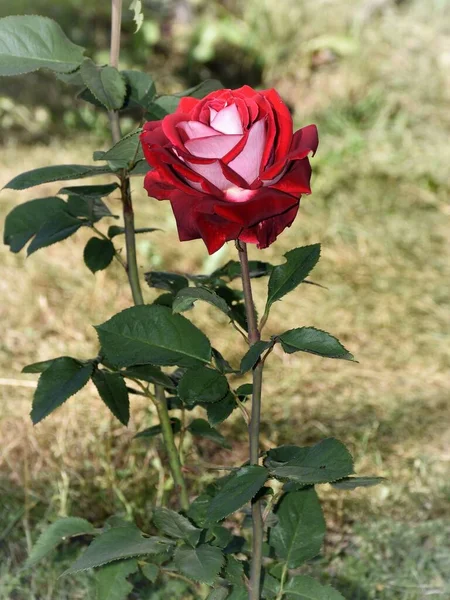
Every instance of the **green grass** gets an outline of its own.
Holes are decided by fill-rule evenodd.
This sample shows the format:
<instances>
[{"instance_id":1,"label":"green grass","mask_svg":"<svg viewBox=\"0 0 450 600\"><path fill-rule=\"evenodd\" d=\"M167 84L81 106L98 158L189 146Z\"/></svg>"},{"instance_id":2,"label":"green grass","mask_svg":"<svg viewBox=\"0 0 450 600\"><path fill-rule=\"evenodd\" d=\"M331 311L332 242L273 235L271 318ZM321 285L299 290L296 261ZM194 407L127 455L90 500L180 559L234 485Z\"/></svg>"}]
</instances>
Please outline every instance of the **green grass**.
<instances>
[{"instance_id":1,"label":"green grass","mask_svg":"<svg viewBox=\"0 0 450 600\"><path fill-rule=\"evenodd\" d=\"M304 285L275 305L267 328L267 336L298 325L314 325L337 335L359 360L359 364L344 364L311 356L284 355L276 348L268 362L265 377L263 447L284 443L312 443L326 436L336 436L352 448L358 474L384 475L389 481L372 489L343 492L321 487L329 530L323 556L306 568L339 588L348 600L417 600L449 597L449 499L449 317L450 267L448 257L448 177L450 125L445 46L445 2L430 3L410 2L397 9L390 7L357 30L355 3L337 3L336 19L315 20L308 1L305 26L298 30L298 53L273 68L266 58L266 85L275 84L292 103L299 126L314 121L319 125L321 144L314 164L313 196L303 199L298 219L273 247L261 252L251 248L251 257L281 263L283 253L295 246L320 241L323 245L322 258L312 278L329 289ZM142 527L148 526L152 506L165 498L173 502L170 480L162 467L161 447L132 437L139 430L154 423L156 417L142 399L133 400L131 424L127 430L112 420L90 386L34 429L28 417L34 377L19 374L24 364L66 354L86 358L97 354L94 325L131 304L130 294L119 266L93 276L82 263L82 249L89 236L85 231L70 239L27 258L1 249L2 272L0 316L5 325L0 344L0 497L0 598L6 600L74 600L94 597L92 575L56 579L83 542L68 545L30 574L22 566L32 544L47 523L62 515L83 515L98 524L114 512L132 516ZM156 226L165 231L138 237L140 271L159 269L199 272L236 257L232 243L210 260L201 242L179 243L169 205L146 198L137 179L134 184L137 226ZM0 179L2 185L19 172L52 163L83 162L94 148L94 139L82 138L29 147L9 143L4 151ZM202 461L219 464L246 460L246 433L238 417L220 429L234 441L232 454L206 442L186 449L192 495L211 477ZM304 45L328 30L350 37L358 49L306 75ZM244 348L239 336L226 328L226 320L217 310L202 307L191 313L227 358L237 365ZM1 219L16 203L57 192L57 183L23 193L2 192ZM263 306L265 281L255 283L259 309ZM112 211L120 212L118 198L111 202ZM183 590L166 592L182 598ZM143 591L139 597L158 598ZM148 301L155 292L145 290Z\"/></svg>"}]
</instances>

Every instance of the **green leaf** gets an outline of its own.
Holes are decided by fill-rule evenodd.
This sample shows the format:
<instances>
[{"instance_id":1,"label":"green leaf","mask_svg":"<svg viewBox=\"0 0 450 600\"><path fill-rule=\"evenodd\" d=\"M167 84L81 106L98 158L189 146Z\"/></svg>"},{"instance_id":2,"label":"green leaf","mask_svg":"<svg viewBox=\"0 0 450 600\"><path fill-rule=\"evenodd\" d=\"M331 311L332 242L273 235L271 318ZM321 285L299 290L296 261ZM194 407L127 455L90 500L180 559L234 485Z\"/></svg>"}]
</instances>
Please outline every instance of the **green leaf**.
<instances>
[{"instance_id":1,"label":"green leaf","mask_svg":"<svg viewBox=\"0 0 450 600\"><path fill-rule=\"evenodd\" d=\"M204 493L194 499L189 508L187 514L192 521L201 528L205 525L206 519L207 510L212 499L210 495Z\"/></svg>"},{"instance_id":2,"label":"green leaf","mask_svg":"<svg viewBox=\"0 0 450 600\"><path fill-rule=\"evenodd\" d=\"M203 98L211 92L223 89L223 84L218 80L212 79L208 79L182 92L174 94L175 97L183 97L187 96L192 97L199 99Z\"/></svg>"},{"instance_id":3,"label":"green leaf","mask_svg":"<svg viewBox=\"0 0 450 600\"><path fill-rule=\"evenodd\" d=\"M68 195L67 206L67 210L74 216L84 217L91 223L97 222L104 217L109 217L118 218L112 214L107 205L101 199L101 197L109 194L117 188L117 184L110 185L88 186L77 186L62 188L59 193Z\"/></svg>"},{"instance_id":4,"label":"green leaf","mask_svg":"<svg viewBox=\"0 0 450 600\"><path fill-rule=\"evenodd\" d=\"M233 473L225 484L219 491L217 495L213 498L209 506L207 514L207 520L211 523L219 521L223 519L240 508L252 499L263 486L268 477L268 472L266 468L257 465L243 467Z\"/></svg>"},{"instance_id":5,"label":"green leaf","mask_svg":"<svg viewBox=\"0 0 450 600\"><path fill-rule=\"evenodd\" d=\"M231 260L222 267L214 271L210 276L212 279L215 278L227 277L231 281L237 278L241 277L241 267L239 261ZM251 278L257 278L269 275L273 268L272 264L261 261L249 261L249 273Z\"/></svg>"},{"instance_id":6,"label":"green leaf","mask_svg":"<svg viewBox=\"0 0 450 600\"><path fill-rule=\"evenodd\" d=\"M309 448L299 448L292 450L291 457L288 461L280 463L272 469L269 461L265 461L266 465L274 476L291 480L303 484L311 484L331 482L344 478L353 473L353 461L351 455L343 444L334 438L327 438ZM268 452L268 459L280 458L276 450Z\"/></svg>"},{"instance_id":7,"label":"green leaf","mask_svg":"<svg viewBox=\"0 0 450 600\"><path fill-rule=\"evenodd\" d=\"M215 546L225 549L229 545L233 538L232 532L228 529L219 525L215 525L208 529L206 533L206 541Z\"/></svg>"},{"instance_id":8,"label":"green leaf","mask_svg":"<svg viewBox=\"0 0 450 600\"><path fill-rule=\"evenodd\" d=\"M251 370L257 363L260 358L261 354L266 350L273 345L273 342L260 340L254 343L249 349L241 360L240 369L241 375Z\"/></svg>"},{"instance_id":9,"label":"green leaf","mask_svg":"<svg viewBox=\"0 0 450 600\"><path fill-rule=\"evenodd\" d=\"M130 169L128 174L131 176L145 176L148 172L153 170L153 167L150 166L146 161L147 160L140 160Z\"/></svg>"},{"instance_id":10,"label":"green leaf","mask_svg":"<svg viewBox=\"0 0 450 600\"><path fill-rule=\"evenodd\" d=\"M313 244L313 245L296 248L288 252L284 255L286 259L286 263L273 267L269 280L268 287L268 296L266 306L266 314L273 303L281 298L294 289L306 278L318 261L320 257L320 244Z\"/></svg>"},{"instance_id":11,"label":"green leaf","mask_svg":"<svg viewBox=\"0 0 450 600\"><path fill-rule=\"evenodd\" d=\"M229 591L227 588L223 587L220 587L213 589L210 593L207 598L207 600L225 600L228 596Z\"/></svg>"},{"instance_id":12,"label":"green leaf","mask_svg":"<svg viewBox=\"0 0 450 600\"><path fill-rule=\"evenodd\" d=\"M69 40L56 22L48 18L35 15L27 15L25 16L10 16L0 19L0 76L26 74L44 68L51 70L57 73L68 73L77 69L83 60L84 48L76 45Z\"/></svg>"},{"instance_id":13,"label":"green leaf","mask_svg":"<svg viewBox=\"0 0 450 600\"><path fill-rule=\"evenodd\" d=\"M57 242L62 241L73 235L83 224L84 222L64 212L57 212L41 227L30 244L27 249L27 256L42 248L50 246Z\"/></svg>"},{"instance_id":14,"label":"green leaf","mask_svg":"<svg viewBox=\"0 0 450 600\"><path fill-rule=\"evenodd\" d=\"M341 594L328 585L323 585L309 576L295 576L290 579L285 587L285 597L289 600L345 600Z\"/></svg>"},{"instance_id":15,"label":"green leaf","mask_svg":"<svg viewBox=\"0 0 450 600\"><path fill-rule=\"evenodd\" d=\"M55 215L65 211L66 207L66 203L60 198L56 197L48 197L44 198L31 200L15 207L7 216L5 221L4 236L4 243L10 246L10 250L15 253L19 252L26 244L39 230L45 223Z\"/></svg>"},{"instance_id":16,"label":"green leaf","mask_svg":"<svg viewBox=\"0 0 450 600\"><path fill-rule=\"evenodd\" d=\"M59 165L39 168L21 174L17 176L4 186L6 189L23 190L38 185L51 182L84 178L105 174L111 174L111 169L107 166L95 166L70 164L72 165Z\"/></svg>"},{"instance_id":17,"label":"green leaf","mask_svg":"<svg viewBox=\"0 0 450 600\"><path fill-rule=\"evenodd\" d=\"M122 106L124 102L126 93L126 88L124 79L116 68L111 66L97 66L91 59L87 58L81 63L80 71L83 81L92 94L109 110L119 110Z\"/></svg>"},{"instance_id":18,"label":"green leaf","mask_svg":"<svg viewBox=\"0 0 450 600\"><path fill-rule=\"evenodd\" d=\"M147 579L153 583L155 582L159 574L159 568L156 564L146 563L148 564L141 565L141 570L143 574Z\"/></svg>"},{"instance_id":19,"label":"green leaf","mask_svg":"<svg viewBox=\"0 0 450 600\"><path fill-rule=\"evenodd\" d=\"M128 576L134 573L138 570L138 563L134 558L128 560L118 561L114 563L103 566L96 573L96 589L97 593L96 600L126 600L134 587L127 579Z\"/></svg>"},{"instance_id":20,"label":"green leaf","mask_svg":"<svg viewBox=\"0 0 450 600\"><path fill-rule=\"evenodd\" d=\"M323 357L341 359L354 361L353 355L340 343L338 339L324 331L311 327L302 327L287 331L277 337L281 344L284 351L290 354L298 351L302 351L318 355Z\"/></svg>"},{"instance_id":21,"label":"green leaf","mask_svg":"<svg viewBox=\"0 0 450 600\"><path fill-rule=\"evenodd\" d=\"M196 548L192 548L186 545L178 547L175 553L174 558L175 564L181 573L196 581L206 583L211 585L215 580L219 573L224 563L224 557L220 549L206 544L202 544Z\"/></svg>"},{"instance_id":22,"label":"green leaf","mask_svg":"<svg viewBox=\"0 0 450 600\"><path fill-rule=\"evenodd\" d=\"M140 438L151 438L156 436L162 433L162 428L160 424L153 426L141 431L134 436L135 439ZM171 417L170 419L172 430L174 434L178 433L181 429L181 422L178 418Z\"/></svg>"},{"instance_id":23,"label":"green leaf","mask_svg":"<svg viewBox=\"0 0 450 600\"><path fill-rule=\"evenodd\" d=\"M247 397L252 395L253 393L253 385L248 383L239 386L235 391L236 395L240 396L241 397Z\"/></svg>"},{"instance_id":24,"label":"green leaf","mask_svg":"<svg viewBox=\"0 0 450 600\"><path fill-rule=\"evenodd\" d=\"M89 363L85 365L74 359L69 357L62 357L54 360L52 364L42 373L39 379L37 388L34 395L31 416L33 424L37 424L62 404L69 398L85 386L89 379L93 370L93 364Z\"/></svg>"},{"instance_id":25,"label":"green leaf","mask_svg":"<svg viewBox=\"0 0 450 600\"><path fill-rule=\"evenodd\" d=\"M227 600L247 600L248 598L248 591L246 587L243 584L239 586L237 585L233 586L232 590L230 594L227 598Z\"/></svg>"},{"instance_id":26,"label":"green leaf","mask_svg":"<svg viewBox=\"0 0 450 600\"><path fill-rule=\"evenodd\" d=\"M78 216L86 218L89 222L91 224L98 222L102 217L109 217L118 218L117 216L113 215L109 209L100 198L87 198L85 199L75 195L71 195L68 199L67 204L67 211L74 216Z\"/></svg>"},{"instance_id":27,"label":"green leaf","mask_svg":"<svg viewBox=\"0 0 450 600\"><path fill-rule=\"evenodd\" d=\"M227 374L231 373L236 374L240 372L235 370L230 364L216 348L212 349L215 367L223 374Z\"/></svg>"},{"instance_id":28,"label":"green leaf","mask_svg":"<svg viewBox=\"0 0 450 600\"><path fill-rule=\"evenodd\" d=\"M145 73L133 70L125 70L120 73L124 76L127 86L127 90L128 104L132 106L137 105L142 107L147 110L150 106L156 94L156 90L154 82L151 76Z\"/></svg>"},{"instance_id":29,"label":"green leaf","mask_svg":"<svg viewBox=\"0 0 450 600\"><path fill-rule=\"evenodd\" d=\"M176 512L167 508L161 507L154 510L152 519L155 526L158 530L172 538L186 540L191 545L195 546L199 541L201 530L193 525L187 518Z\"/></svg>"},{"instance_id":30,"label":"green leaf","mask_svg":"<svg viewBox=\"0 0 450 600\"><path fill-rule=\"evenodd\" d=\"M92 237L86 244L83 255L85 264L94 274L98 271L107 268L114 258L115 252L114 246L110 240L107 240L96 237Z\"/></svg>"},{"instance_id":31,"label":"green leaf","mask_svg":"<svg viewBox=\"0 0 450 600\"><path fill-rule=\"evenodd\" d=\"M191 308L197 300L202 300L214 306L227 315L229 315L230 310L225 300L216 294L215 292L204 287L187 287L180 290L174 299L172 309L174 313L178 313L183 312Z\"/></svg>"},{"instance_id":32,"label":"green leaf","mask_svg":"<svg viewBox=\"0 0 450 600\"><path fill-rule=\"evenodd\" d=\"M130 410L128 392L124 380L119 374L96 370L92 376L92 380L96 387L101 398L112 413L122 424L127 425L130 417Z\"/></svg>"},{"instance_id":33,"label":"green leaf","mask_svg":"<svg viewBox=\"0 0 450 600\"><path fill-rule=\"evenodd\" d=\"M170 377L161 371L161 369L152 365L139 365L130 367L121 373L122 376L134 379L137 379L158 385L162 385L166 388L175 389L176 386Z\"/></svg>"},{"instance_id":34,"label":"green leaf","mask_svg":"<svg viewBox=\"0 0 450 600\"><path fill-rule=\"evenodd\" d=\"M178 393L180 398L188 407L192 407L200 403L212 403L220 401L229 393L229 386L226 377L217 370L205 367L201 367L187 370L180 380L178 387Z\"/></svg>"},{"instance_id":35,"label":"green leaf","mask_svg":"<svg viewBox=\"0 0 450 600\"><path fill-rule=\"evenodd\" d=\"M145 280L150 287L167 290L175 294L183 288L188 287L188 281L186 277L175 273L153 271L151 272L145 273Z\"/></svg>"},{"instance_id":36,"label":"green leaf","mask_svg":"<svg viewBox=\"0 0 450 600\"><path fill-rule=\"evenodd\" d=\"M278 523L270 530L269 542L274 548L278 558L284 560L289 568L297 568L304 562L316 556L320 551L325 533L325 523L320 504L314 488L310 488L290 493L283 496L276 512Z\"/></svg>"},{"instance_id":37,"label":"green leaf","mask_svg":"<svg viewBox=\"0 0 450 600\"><path fill-rule=\"evenodd\" d=\"M226 579L230 584L239 585L243 585L244 567L244 563L236 558L232 555L226 555L226 562L225 571L224 575Z\"/></svg>"},{"instance_id":38,"label":"green leaf","mask_svg":"<svg viewBox=\"0 0 450 600\"><path fill-rule=\"evenodd\" d=\"M55 359L50 359L46 360L33 363L24 367L23 368L21 372L24 373L41 373L44 371L53 363Z\"/></svg>"},{"instance_id":39,"label":"green leaf","mask_svg":"<svg viewBox=\"0 0 450 600\"><path fill-rule=\"evenodd\" d=\"M371 487L380 484L387 479L383 477L374 477L347 477L335 482L331 482L331 484L334 488L344 490L352 490L359 487Z\"/></svg>"},{"instance_id":40,"label":"green leaf","mask_svg":"<svg viewBox=\"0 0 450 600\"><path fill-rule=\"evenodd\" d=\"M217 402L213 403L209 403L206 405L207 417L209 422L213 427L219 424L229 417L233 410L237 407L236 402L232 393L228 393L225 398Z\"/></svg>"},{"instance_id":41,"label":"green leaf","mask_svg":"<svg viewBox=\"0 0 450 600\"><path fill-rule=\"evenodd\" d=\"M173 315L168 307L153 305L143 305L129 308L114 316L106 322L96 327L101 345L106 358L110 363L120 367L129 367L134 365L150 363L163 366L177 365L184 367L198 366L211 360L211 346L209 341L203 333L189 321L180 315Z\"/></svg>"},{"instance_id":42,"label":"green leaf","mask_svg":"<svg viewBox=\"0 0 450 600\"><path fill-rule=\"evenodd\" d=\"M91 199L102 198L108 196L113 192L119 188L118 183L112 183L110 184L91 185L81 186L68 186L61 188L58 194L63 195L73 196L77 196L84 199L90 198Z\"/></svg>"},{"instance_id":43,"label":"green leaf","mask_svg":"<svg viewBox=\"0 0 450 600\"><path fill-rule=\"evenodd\" d=\"M141 131L140 129L130 133L125 136L102 155L100 160L107 161L112 170L116 170L130 167L135 163L143 159L143 154L141 148L139 136Z\"/></svg>"},{"instance_id":44,"label":"green leaf","mask_svg":"<svg viewBox=\"0 0 450 600\"><path fill-rule=\"evenodd\" d=\"M230 310L230 315L231 319L240 325L243 329L247 331L247 325L245 309L245 305L243 299L243 295L241 291L233 289L223 284L216 287L215 290L216 294L223 298L227 304Z\"/></svg>"},{"instance_id":45,"label":"green leaf","mask_svg":"<svg viewBox=\"0 0 450 600\"><path fill-rule=\"evenodd\" d=\"M158 120L162 119L169 114L175 112L180 102L180 98L173 95L162 95L152 102L148 108L145 118L148 120Z\"/></svg>"},{"instance_id":46,"label":"green leaf","mask_svg":"<svg viewBox=\"0 0 450 600\"><path fill-rule=\"evenodd\" d=\"M155 537L144 537L139 529L133 525L117 527L109 529L94 539L87 549L63 574L64 575L100 566L118 560L144 555L153 555L168 552L171 542L163 538Z\"/></svg>"},{"instance_id":47,"label":"green leaf","mask_svg":"<svg viewBox=\"0 0 450 600\"><path fill-rule=\"evenodd\" d=\"M108 237L112 239L113 238L119 235L121 235L125 233L125 229L124 227L116 226L110 226L108 230ZM157 228L150 228L147 227L143 228L135 228L134 232L137 234L153 232L157 231L161 231L161 229Z\"/></svg>"},{"instance_id":48,"label":"green leaf","mask_svg":"<svg viewBox=\"0 0 450 600\"><path fill-rule=\"evenodd\" d=\"M225 448L230 449L231 445L227 442L223 435L218 432L215 428L211 427L207 421L199 418L192 421L188 427L188 429L192 435L204 438L216 443L221 446Z\"/></svg>"},{"instance_id":49,"label":"green leaf","mask_svg":"<svg viewBox=\"0 0 450 600\"><path fill-rule=\"evenodd\" d=\"M29 568L38 562L43 558L63 541L68 538L81 535L95 535L95 528L85 519L74 517L67 517L56 521L47 528L40 536L34 545L24 567Z\"/></svg>"},{"instance_id":50,"label":"green leaf","mask_svg":"<svg viewBox=\"0 0 450 600\"><path fill-rule=\"evenodd\" d=\"M265 599L269 600L276 599L280 590L280 581L271 575L266 572L264 574L263 587L262 592Z\"/></svg>"}]
</instances>

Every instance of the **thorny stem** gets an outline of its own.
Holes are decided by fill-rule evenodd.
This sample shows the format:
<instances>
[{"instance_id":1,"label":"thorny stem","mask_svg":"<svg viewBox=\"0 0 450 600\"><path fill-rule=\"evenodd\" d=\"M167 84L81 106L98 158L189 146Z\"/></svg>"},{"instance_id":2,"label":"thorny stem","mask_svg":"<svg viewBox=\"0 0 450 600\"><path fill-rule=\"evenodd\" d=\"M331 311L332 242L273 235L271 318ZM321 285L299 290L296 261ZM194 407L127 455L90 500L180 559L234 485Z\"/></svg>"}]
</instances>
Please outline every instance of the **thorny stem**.
<instances>
[{"instance_id":1,"label":"thorny stem","mask_svg":"<svg viewBox=\"0 0 450 600\"><path fill-rule=\"evenodd\" d=\"M143 305L144 301L140 284L136 253L136 241L133 209L129 175L125 169L119 173L124 223L127 261L126 269L133 299L135 305ZM162 386L155 386L155 403L160 421L164 443L168 457L170 467L174 481L180 492L180 503L184 511L188 509L189 501L186 485L182 473L180 459L175 443L166 401L164 389ZM111 36L110 57L110 65L118 68L119 62L122 7L122 0L112 0ZM118 111L109 111L109 117L113 142L116 143L122 138Z\"/></svg>"},{"instance_id":2,"label":"thorny stem","mask_svg":"<svg viewBox=\"0 0 450 600\"><path fill-rule=\"evenodd\" d=\"M262 551L264 527L262 517L261 500L252 502L252 526L253 530L252 549L249 589L249 600L260 600L261 573L262 563ZM249 427L249 436L250 464L257 465L259 457L259 443L263 363L259 361L253 369L253 382L252 409ZM250 345L256 344L260 338L252 292L247 250L245 243L237 241L236 246L238 250L241 267L241 272L244 295Z\"/></svg>"}]
</instances>

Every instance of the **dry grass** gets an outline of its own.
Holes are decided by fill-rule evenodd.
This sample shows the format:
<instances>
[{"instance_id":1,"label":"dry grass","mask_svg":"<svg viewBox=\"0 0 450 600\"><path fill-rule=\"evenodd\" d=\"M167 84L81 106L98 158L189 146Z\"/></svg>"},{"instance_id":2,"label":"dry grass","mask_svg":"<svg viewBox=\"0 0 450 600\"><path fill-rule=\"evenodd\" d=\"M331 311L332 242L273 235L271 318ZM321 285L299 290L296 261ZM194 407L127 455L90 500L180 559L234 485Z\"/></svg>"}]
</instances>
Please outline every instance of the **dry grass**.
<instances>
[{"instance_id":1,"label":"dry grass","mask_svg":"<svg viewBox=\"0 0 450 600\"><path fill-rule=\"evenodd\" d=\"M412 588L396 588L396 571L409 573L408 562L396 560L409 545L422 544L423 532L412 538L396 538L397 527L436 521L437 533L449 517L450 408L449 353L448 167L450 122L442 107L449 98L445 70L445 26L441 14L415 2L405 13L385 12L357 38L363 50L316 74L309 83L313 101L296 114L302 123L314 118L321 132L321 146L315 162L314 195L305 199L297 222L268 251L251 250L252 257L279 263L289 248L320 240L323 245L322 258L313 278L330 289L303 286L274 307L266 334L301 325L315 325L337 335L361 362L355 365L308 356L287 356L276 350L268 361L265 383L263 444L308 443L334 435L352 447L358 473L385 475L390 481L383 486L347 493L322 489L330 530L327 560L330 575L346 573L349 580L360 582L363 593L351 587L352 598L420 600L428 577L443 599L446 592L433 567L427 566ZM131 439L136 431L151 423L153 416L143 401L135 400L128 430L114 423L90 386L34 429L28 419L32 390L19 384L6 385L4 380L30 382L35 378L19 374L23 365L55 356L70 355L86 358L97 354L96 337L93 327L132 302L122 273L116 265L95 277L81 264L86 232L27 258L1 250L2 269L0 317L5 324L0 345L0 392L1 414L0 484L5 506L1 513L0 540L6 550L3 598L80 598L65 587L56 588L38 574L32 583L42 596L27 595L18 569L41 524L57 515L80 514L99 522L114 512L126 512L145 524L156 495L170 492L156 447ZM168 204L147 199L135 180L137 226L159 226L165 231L138 238L140 271L155 269L201 272L235 257L233 244L209 260L200 241L179 245ZM51 146L18 147L11 143L3 153L2 184L21 171L58 162L84 162L96 140L84 138ZM191 313L226 357L236 364L244 349L238 335L226 328L221 313L201 307ZM362 543L357 551L346 543L354 520L368 525L384 516L390 534L381 529L380 537L403 540L389 556L375 540L369 551ZM221 429L235 440L231 456L202 445L201 457L212 462L241 460L245 452L245 432L237 417ZM2 192L2 216L17 203L58 191L57 183L24 193ZM357 569L358 558L376 563L380 573L392 565L379 589L377 575ZM279 86L289 95L299 88L287 67ZM258 302L262 307L265 281L256 282ZM193 465L190 474L194 494L199 471ZM426 544L423 551L432 563L434 549ZM378 539L373 531L365 530L365 540ZM433 532L435 543L446 543ZM146 289L148 301L156 294ZM110 204L119 213L119 201Z\"/></svg>"}]
</instances>

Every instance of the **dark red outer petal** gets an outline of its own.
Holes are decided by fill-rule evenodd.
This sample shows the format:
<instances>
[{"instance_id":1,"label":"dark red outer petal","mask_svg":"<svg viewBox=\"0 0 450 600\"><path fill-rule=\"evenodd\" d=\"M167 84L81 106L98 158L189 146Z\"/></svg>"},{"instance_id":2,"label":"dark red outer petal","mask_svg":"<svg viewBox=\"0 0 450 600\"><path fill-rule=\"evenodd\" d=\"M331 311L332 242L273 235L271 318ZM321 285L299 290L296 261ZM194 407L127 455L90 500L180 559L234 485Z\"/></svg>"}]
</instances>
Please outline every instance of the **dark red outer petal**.
<instances>
[{"instance_id":1,"label":"dark red outer petal","mask_svg":"<svg viewBox=\"0 0 450 600\"><path fill-rule=\"evenodd\" d=\"M272 165L264 170L260 177L262 180L269 180L275 178L282 170L288 160L299 160L305 158L311 152L313 156L317 149L319 143L317 129L315 125L310 125L299 130L293 135L290 149L286 156L283 157Z\"/></svg>"},{"instance_id":2,"label":"dark red outer petal","mask_svg":"<svg viewBox=\"0 0 450 600\"><path fill-rule=\"evenodd\" d=\"M291 208L299 202L298 198L270 188L260 188L252 199L244 202L237 202L217 203L214 208L215 213L246 228L251 227L264 220L280 214Z\"/></svg>"},{"instance_id":3,"label":"dark red outer petal","mask_svg":"<svg viewBox=\"0 0 450 600\"><path fill-rule=\"evenodd\" d=\"M149 173L158 172L158 179L151 177L145 179L144 186L149 195L161 199L171 199L173 191L179 190L188 195L204 197L204 194L189 186L172 167L168 164L159 160L159 156L155 153L149 153L152 154L150 164L154 166L156 170ZM191 181L195 181L202 184L204 179L194 172L189 170L189 177ZM165 188L168 192L166 196L162 198L160 190L161 186L156 185L159 182L164 182ZM177 167L183 167L180 163Z\"/></svg>"},{"instance_id":4,"label":"dark red outer petal","mask_svg":"<svg viewBox=\"0 0 450 600\"><path fill-rule=\"evenodd\" d=\"M286 156L291 146L293 136L292 134L293 128L292 117L288 109L277 92L273 89L262 91L262 95L266 98L273 108L276 124L276 131L277 133L275 143L274 162L281 160Z\"/></svg>"},{"instance_id":5,"label":"dark red outer petal","mask_svg":"<svg viewBox=\"0 0 450 600\"><path fill-rule=\"evenodd\" d=\"M266 140L261 162L261 167L260 172L265 168L272 153L275 141L276 133L276 126L274 114L272 107L264 95L258 95L256 99L260 110L259 114L261 118L263 114L266 118Z\"/></svg>"},{"instance_id":6,"label":"dark red outer petal","mask_svg":"<svg viewBox=\"0 0 450 600\"><path fill-rule=\"evenodd\" d=\"M294 220L298 212L299 204L298 204L287 211L286 212L270 219L265 220L253 227L248 229L244 229L239 236L239 239L248 243L256 243L259 249L264 249L271 245L285 228L290 227Z\"/></svg>"},{"instance_id":7,"label":"dark red outer petal","mask_svg":"<svg viewBox=\"0 0 450 600\"><path fill-rule=\"evenodd\" d=\"M177 108L177 112L186 113L186 114L190 114L194 109L201 101L202 100L192 97L189 96L181 98L180 102Z\"/></svg>"},{"instance_id":8,"label":"dark red outer petal","mask_svg":"<svg viewBox=\"0 0 450 600\"><path fill-rule=\"evenodd\" d=\"M291 166L278 182L271 184L270 187L292 195L309 194L311 193L310 183L311 175L311 168L308 157L297 161L293 161Z\"/></svg>"},{"instance_id":9,"label":"dark red outer petal","mask_svg":"<svg viewBox=\"0 0 450 600\"><path fill-rule=\"evenodd\" d=\"M225 242L232 240L237 239L242 227L234 223L227 221L215 215L209 215L199 214L196 219L199 232L208 250L209 254L212 254L221 248Z\"/></svg>"},{"instance_id":10,"label":"dark red outer petal","mask_svg":"<svg viewBox=\"0 0 450 600\"><path fill-rule=\"evenodd\" d=\"M162 129L168 140L171 144L177 148L183 149L184 147L183 141L180 135L180 130L175 126L181 122L190 120L190 116L191 115L177 111L175 113L165 116L161 123Z\"/></svg>"}]
</instances>

